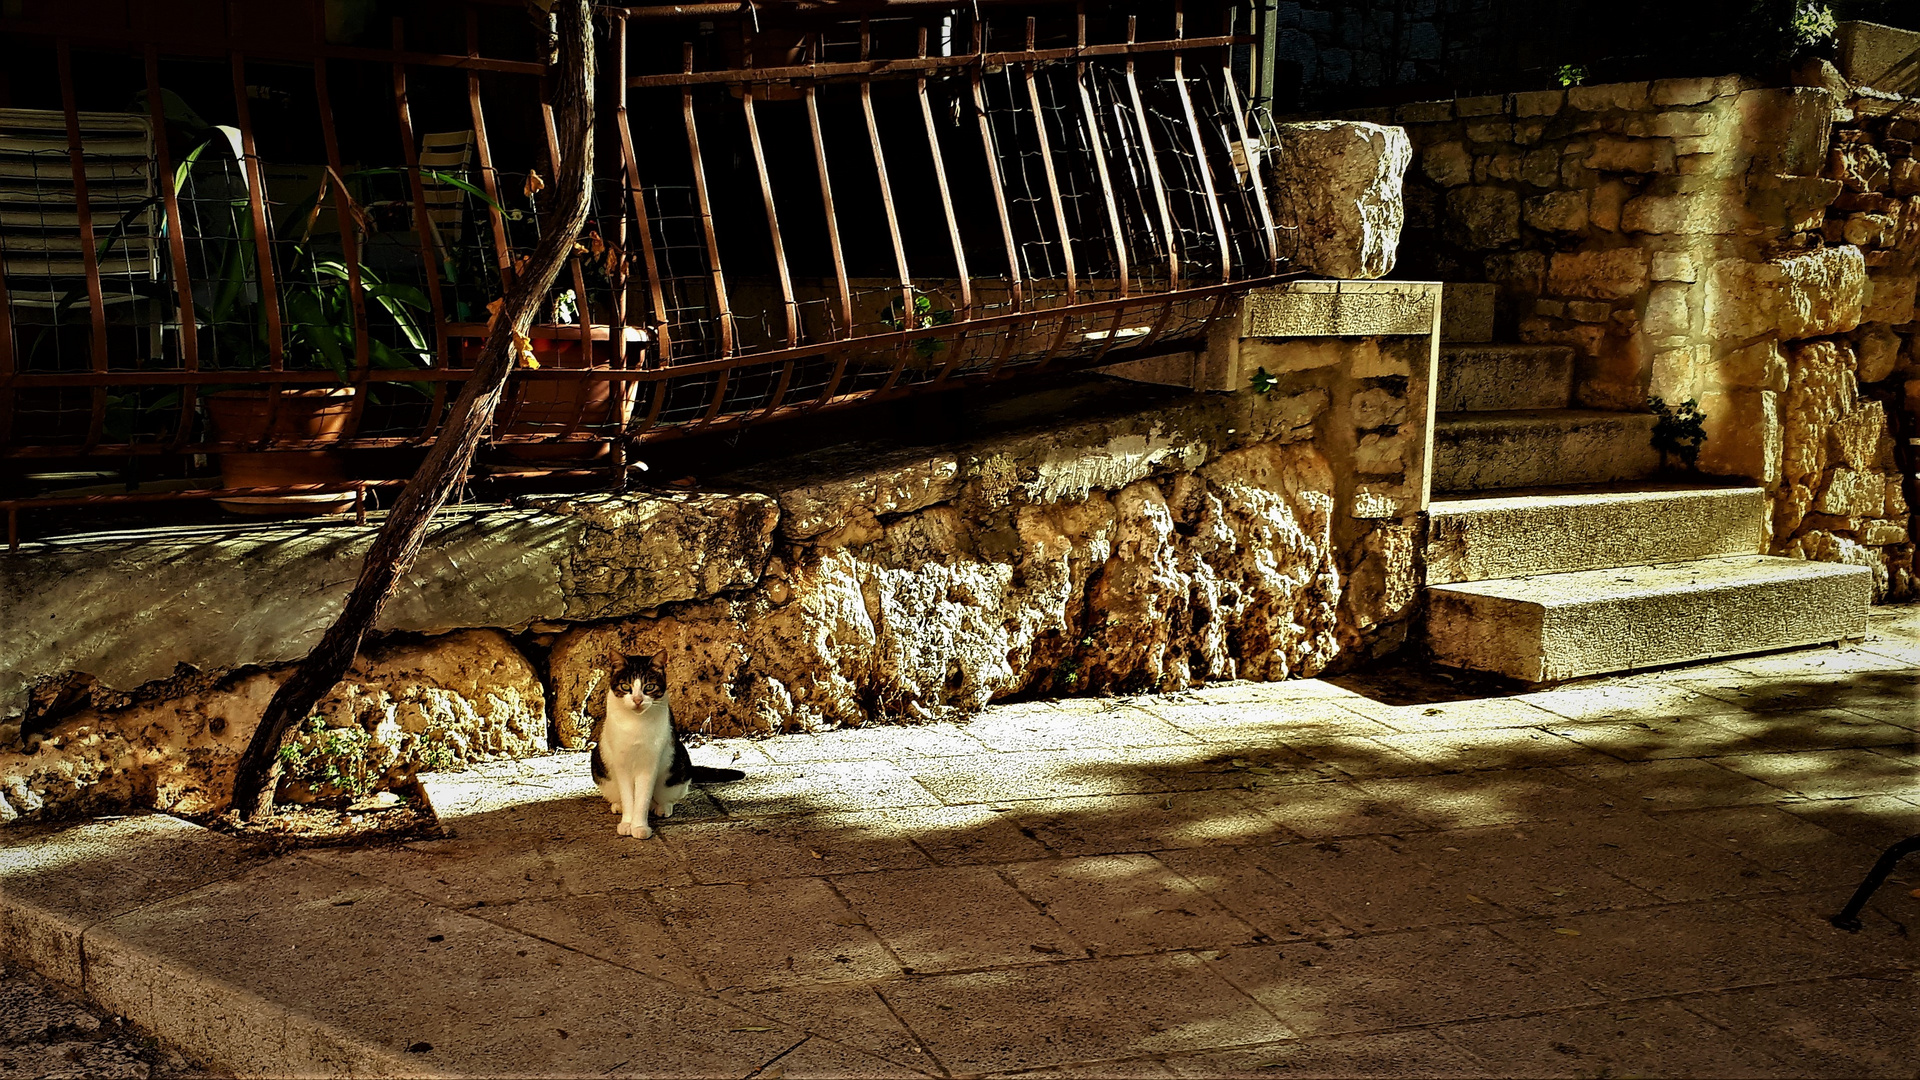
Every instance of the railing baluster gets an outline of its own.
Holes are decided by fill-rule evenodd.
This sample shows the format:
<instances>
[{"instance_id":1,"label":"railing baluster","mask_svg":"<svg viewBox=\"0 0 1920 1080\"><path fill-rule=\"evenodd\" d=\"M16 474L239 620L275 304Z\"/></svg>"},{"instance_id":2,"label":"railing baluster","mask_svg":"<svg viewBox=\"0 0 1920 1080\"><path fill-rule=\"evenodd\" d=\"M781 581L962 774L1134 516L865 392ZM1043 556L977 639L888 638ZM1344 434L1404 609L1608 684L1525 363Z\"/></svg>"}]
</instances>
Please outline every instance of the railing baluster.
<instances>
[{"instance_id":1,"label":"railing baluster","mask_svg":"<svg viewBox=\"0 0 1920 1080\"><path fill-rule=\"evenodd\" d=\"M1009 269L1009 282L1012 310L1016 312L1023 310L1024 304L1021 268L1005 197L1002 177L987 111L982 83L983 63L975 63L971 73L971 89L995 206L998 216ZM974 26L974 52L984 58L984 39L980 25L977 21Z\"/></svg>"},{"instance_id":2,"label":"railing baluster","mask_svg":"<svg viewBox=\"0 0 1920 1080\"><path fill-rule=\"evenodd\" d=\"M253 230L260 303L263 307L267 329L268 370L279 371L285 367L284 331L272 244L272 222L268 212L263 169L257 153L246 90L245 55L235 52L230 55L238 125L242 134L243 168L248 194L250 221ZM271 446L284 387L277 383L270 395L261 446Z\"/></svg>"},{"instance_id":3,"label":"railing baluster","mask_svg":"<svg viewBox=\"0 0 1920 1080\"><path fill-rule=\"evenodd\" d=\"M317 108L331 179L332 194L348 277L349 304L353 322L356 393L342 435L343 442L357 436L370 397L371 347L369 322L362 282L358 224L352 214L350 195L344 188L344 166L339 147L335 119L331 103L326 59L316 59L313 67Z\"/></svg>"},{"instance_id":4,"label":"railing baluster","mask_svg":"<svg viewBox=\"0 0 1920 1080\"><path fill-rule=\"evenodd\" d=\"M192 297L192 285L186 259L185 244L166 130L157 49L149 44L143 52L149 112L154 140L155 161L163 204L163 215L168 238L169 257L175 279L177 302L180 308L180 343L183 370L196 372L199 368L197 317ZM176 453L190 438L198 392L197 386L182 386L180 390L180 419L170 446Z\"/></svg>"},{"instance_id":5,"label":"railing baluster","mask_svg":"<svg viewBox=\"0 0 1920 1080\"><path fill-rule=\"evenodd\" d=\"M1177 50L1172 56L1173 80L1183 111L1194 154L1198 162L1203 191L1215 230L1221 258L1220 279L1223 283L1233 279L1232 251L1214 179L1212 166L1207 157L1197 118L1183 72L1183 55ZM1175 0L1175 39L1183 37L1184 17L1182 0Z\"/></svg>"},{"instance_id":6,"label":"railing baluster","mask_svg":"<svg viewBox=\"0 0 1920 1080\"><path fill-rule=\"evenodd\" d=\"M90 351L93 371L103 373L110 370L103 294L73 82L70 43L62 37L57 44L57 68L67 137L69 158L90 310ZM80 452L86 452L98 444L104 431L107 391L104 386L93 390L89 430Z\"/></svg>"},{"instance_id":7,"label":"railing baluster","mask_svg":"<svg viewBox=\"0 0 1920 1080\"><path fill-rule=\"evenodd\" d=\"M492 202L487 211L495 248L496 263L503 292L511 287L514 276L512 266L512 252L500 203L497 172L493 164L481 94L480 72L470 68L467 75L469 114L474 127L477 168L481 188ZM466 37L469 56L478 57L477 10L470 5L466 10Z\"/></svg>"},{"instance_id":8,"label":"railing baluster","mask_svg":"<svg viewBox=\"0 0 1920 1080\"><path fill-rule=\"evenodd\" d=\"M955 263L961 300L960 319L972 318L973 300L971 281L957 219L957 212L951 197L946 169L928 95L927 79L923 73L917 80L917 94L934 170L940 200L944 213ZM918 54L921 59L927 58L928 30L923 26L918 33Z\"/></svg>"},{"instance_id":9,"label":"railing baluster","mask_svg":"<svg viewBox=\"0 0 1920 1080\"><path fill-rule=\"evenodd\" d=\"M1125 63L1125 77L1145 163L1153 189L1156 207L1167 252L1169 275L1168 292L1179 288L1180 272L1177 232L1174 227L1163 178L1154 151L1150 128L1136 77L1134 61L1130 53ZM1127 29L1127 42L1132 45L1137 35L1137 16L1128 16Z\"/></svg>"},{"instance_id":10,"label":"railing baluster","mask_svg":"<svg viewBox=\"0 0 1920 1080\"><path fill-rule=\"evenodd\" d=\"M1078 290L1076 264L1072 248L1072 241L1045 125L1043 110L1037 90L1033 64L1024 64L1022 68L1040 151L1040 155L1050 203L1059 237L1067 283L1067 304L1078 303ZM1034 49L1036 20L1029 16L1026 27L1026 41L1029 53Z\"/></svg>"}]
</instances>

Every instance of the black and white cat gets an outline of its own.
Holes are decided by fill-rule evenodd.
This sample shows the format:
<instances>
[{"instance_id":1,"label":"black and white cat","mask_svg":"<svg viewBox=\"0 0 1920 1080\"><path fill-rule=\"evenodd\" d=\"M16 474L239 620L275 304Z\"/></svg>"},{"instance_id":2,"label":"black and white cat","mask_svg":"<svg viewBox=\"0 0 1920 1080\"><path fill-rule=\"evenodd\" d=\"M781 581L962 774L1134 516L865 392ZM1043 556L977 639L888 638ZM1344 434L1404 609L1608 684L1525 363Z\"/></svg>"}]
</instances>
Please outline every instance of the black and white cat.
<instances>
[{"instance_id":1,"label":"black and white cat","mask_svg":"<svg viewBox=\"0 0 1920 1080\"><path fill-rule=\"evenodd\" d=\"M618 835L647 838L653 835L648 816L670 817L676 804L686 797L694 781L717 782L741 779L745 774L737 770L695 767L672 722L665 686L665 653L649 656L614 655L604 718L595 730L590 769L597 786L621 818L617 828Z\"/></svg>"}]
</instances>

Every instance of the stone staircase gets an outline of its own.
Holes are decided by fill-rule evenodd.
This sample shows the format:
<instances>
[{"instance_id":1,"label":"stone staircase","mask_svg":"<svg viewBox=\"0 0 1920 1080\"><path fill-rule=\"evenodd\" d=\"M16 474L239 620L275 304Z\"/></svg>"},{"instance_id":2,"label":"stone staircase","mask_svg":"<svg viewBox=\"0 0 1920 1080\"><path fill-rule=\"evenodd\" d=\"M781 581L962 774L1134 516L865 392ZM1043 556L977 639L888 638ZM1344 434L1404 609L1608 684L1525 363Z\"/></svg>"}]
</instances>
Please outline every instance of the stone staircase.
<instances>
[{"instance_id":1,"label":"stone staircase","mask_svg":"<svg viewBox=\"0 0 1920 1080\"><path fill-rule=\"evenodd\" d=\"M1565 347L1491 344L1491 312L1479 331L1452 319L1444 329L1468 340L1443 344L1437 394L1432 504L1425 555L1429 575L1424 640L1436 663L1538 683L1840 640L1865 634L1872 573L1865 568L1765 556L1768 502L1761 487L1653 480L1660 462L1651 442L1653 415L1573 409L1573 352Z\"/></svg>"}]
</instances>

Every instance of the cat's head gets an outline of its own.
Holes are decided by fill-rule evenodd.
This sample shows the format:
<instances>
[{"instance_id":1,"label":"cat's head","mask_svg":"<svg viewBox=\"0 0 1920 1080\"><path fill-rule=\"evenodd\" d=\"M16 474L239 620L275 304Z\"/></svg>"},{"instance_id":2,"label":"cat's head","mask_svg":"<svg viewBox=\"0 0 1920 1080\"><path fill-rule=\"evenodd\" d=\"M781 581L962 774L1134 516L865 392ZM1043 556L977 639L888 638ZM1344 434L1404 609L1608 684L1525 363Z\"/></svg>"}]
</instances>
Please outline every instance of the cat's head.
<instances>
[{"instance_id":1,"label":"cat's head","mask_svg":"<svg viewBox=\"0 0 1920 1080\"><path fill-rule=\"evenodd\" d=\"M643 711L665 697L666 652L649 655L628 655L616 652L612 658L612 672L609 684L609 695L634 710Z\"/></svg>"}]
</instances>

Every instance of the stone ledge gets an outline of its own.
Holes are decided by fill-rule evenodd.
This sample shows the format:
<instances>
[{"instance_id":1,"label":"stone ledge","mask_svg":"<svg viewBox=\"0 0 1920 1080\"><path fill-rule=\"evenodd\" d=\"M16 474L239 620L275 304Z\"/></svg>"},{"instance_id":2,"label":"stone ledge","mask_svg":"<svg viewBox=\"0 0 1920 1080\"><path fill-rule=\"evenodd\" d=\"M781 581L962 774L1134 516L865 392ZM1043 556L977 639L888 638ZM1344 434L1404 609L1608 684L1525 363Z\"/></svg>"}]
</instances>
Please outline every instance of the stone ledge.
<instances>
[{"instance_id":1,"label":"stone ledge","mask_svg":"<svg viewBox=\"0 0 1920 1080\"><path fill-rule=\"evenodd\" d=\"M1404 336L1429 335L1436 332L1441 284L1436 282L1302 281L1250 293L1243 302L1244 334L1249 337Z\"/></svg>"}]
</instances>

